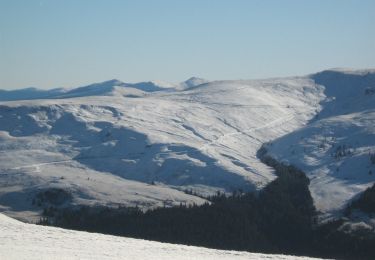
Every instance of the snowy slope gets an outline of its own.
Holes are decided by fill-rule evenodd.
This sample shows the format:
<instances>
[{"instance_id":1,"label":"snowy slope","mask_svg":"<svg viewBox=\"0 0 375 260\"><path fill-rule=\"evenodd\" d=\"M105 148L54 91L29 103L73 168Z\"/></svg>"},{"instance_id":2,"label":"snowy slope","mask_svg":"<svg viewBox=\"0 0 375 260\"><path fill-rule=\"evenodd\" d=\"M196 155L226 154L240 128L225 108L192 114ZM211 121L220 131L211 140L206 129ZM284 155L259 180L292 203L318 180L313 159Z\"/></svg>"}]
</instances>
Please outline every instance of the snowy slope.
<instances>
[{"instance_id":1,"label":"snowy slope","mask_svg":"<svg viewBox=\"0 0 375 260\"><path fill-rule=\"evenodd\" d=\"M190 203L204 203L201 198L185 194L183 190L192 189L202 194L212 193L218 190L229 192L239 189L246 190L259 190L275 178L272 170L257 159L256 154L261 144L275 139L302 127L321 109L320 102L324 99L323 88L307 76L277 79L242 81L208 81L193 78L173 88L168 84L162 89L146 92L144 88L129 85L115 80L70 90L60 97L0 103L0 203L5 211L17 217L25 216L36 210L30 203L38 190L54 187L64 188L73 194L73 204L116 204L137 205L145 207L161 206L165 201L169 204Z\"/></svg>"},{"instance_id":2,"label":"snowy slope","mask_svg":"<svg viewBox=\"0 0 375 260\"><path fill-rule=\"evenodd\" d=\"M374 183L375 179L375 164L370 161L370 154L375 154L375 70L360 71L340 70L323 71L312 76L316 83L324 86L324 93L326 97L322 102L322 111L306 126L274 141L267 147L270 155L282 161L293 164L305 171L311 180L310 188L317 209L329 216L341 209L361 192Z\"/></svg>"},{"instance_id":3,"label":"snowy slope","mask_svg":"<svg viewBox=\"0 0 375 260\"><path fill-rule=\"evenodd\" d=\"M282 259L288 260L297 259L311 259L313 258L278 255L270 255L233 251L218 250L189 246L177 245L142 240L90 233L67 230L57 228L25 224L0 214L0 258L6 260L16 259L18 260L25 259L29 260L36 259L98 259L102 260L109 259L197 259Z\"/></svg>"}]
</instances>

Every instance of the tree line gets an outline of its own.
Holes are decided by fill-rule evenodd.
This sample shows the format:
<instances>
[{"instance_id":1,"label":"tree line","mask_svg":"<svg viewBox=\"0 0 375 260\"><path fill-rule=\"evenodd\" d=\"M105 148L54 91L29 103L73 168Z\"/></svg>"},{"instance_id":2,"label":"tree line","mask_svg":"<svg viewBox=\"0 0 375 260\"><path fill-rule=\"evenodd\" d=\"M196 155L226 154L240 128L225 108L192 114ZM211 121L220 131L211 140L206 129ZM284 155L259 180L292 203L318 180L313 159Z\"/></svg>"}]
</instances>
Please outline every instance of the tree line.
<instances>
[{"instance_id":1,"label":"tree line","mask_svg":"<svg viewBox=\"0 0 375 260\"><path fill-rule=\"evenodd\" d=\"M270 157L262 156L262 160L274 168L278 177L258 193L252 193L234 192L231 196L221 193L207 198L210 202L202 205L183 205L159 208L143 211L137 207L120 207L116 208L83 206L75 208L62 208L50 206L45 208L40 224L52 225L70 229L80 230L173 243L210 247L211 248L268 253L276 253L348 259L375 259L375 238L370 233L360 236L342 231L338 228L344 223L342 219L320 225L316 222L317 214L308 188L309 180L302 171L294 167L282 164Z\"/></svg>"}]
</instances>

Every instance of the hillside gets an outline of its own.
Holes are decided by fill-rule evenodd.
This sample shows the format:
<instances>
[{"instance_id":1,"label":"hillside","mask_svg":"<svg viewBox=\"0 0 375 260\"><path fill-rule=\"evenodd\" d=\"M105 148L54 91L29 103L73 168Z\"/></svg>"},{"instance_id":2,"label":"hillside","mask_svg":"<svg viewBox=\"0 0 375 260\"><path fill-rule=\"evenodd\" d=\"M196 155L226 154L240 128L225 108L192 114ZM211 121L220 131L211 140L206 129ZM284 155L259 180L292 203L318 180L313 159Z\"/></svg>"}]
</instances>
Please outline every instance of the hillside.
<instances>
[{"instance_id":1,"label":"hillside","mask_svg":"<svg viewBox=\"0 0 375 260\"><path fill-rule=\"evenodd\" d=\"M278 159L295 164L306 172L311 180L310 189L319 210L326 213L333 212L371 184L375 176L368 173L374 166L367 162L368 153L374 150L374 72L327 71L309 76L258 80L210 81L194 78L179 84L156 82L129 84L114 80L47 95L35 100L35 94L29 97L24 93L18 98L14 97L2 100L25 99L0 102L0 203L3 211L19 218L28 219L42 208L31 201L41 192L54 188L66 190L73 198L65 203L77 204L136 205L146 208L165 205L177 205L181 203L203 203L205 199L183 192L190 189L201 195L213 194L217 191L231 192L237 190L258 191L275 178L273 170L259 161L256 155L262 144L272 142L268 147L270 154ZM329 157L333 150L345 144L345 150L355 147L357 156L341 156L339 162ZM327 144L332 140L337 141L336 148L320 148L320 143ZM357 171L355 179L349 175Z\"/></svg>"},{"instance_id":2,"label":"hillside","mask_svg":"<svg viewBox=\"0 0 375 260\"><path fill-rule=\"evenodd\" d=\"M316 83L324 86L325 100L321 103L322 109L309 124L291 133L271 142L267 147L270 155L281 161L295 165L306 172L311 181L310 187L317 209L329 216L340 211L361 192L374 183L375 179L375 163L370 159L375 153L375 72L370 70L366 71L355 71L333 70L319 73L312 76Z\"/></svg>"}]
</instances>

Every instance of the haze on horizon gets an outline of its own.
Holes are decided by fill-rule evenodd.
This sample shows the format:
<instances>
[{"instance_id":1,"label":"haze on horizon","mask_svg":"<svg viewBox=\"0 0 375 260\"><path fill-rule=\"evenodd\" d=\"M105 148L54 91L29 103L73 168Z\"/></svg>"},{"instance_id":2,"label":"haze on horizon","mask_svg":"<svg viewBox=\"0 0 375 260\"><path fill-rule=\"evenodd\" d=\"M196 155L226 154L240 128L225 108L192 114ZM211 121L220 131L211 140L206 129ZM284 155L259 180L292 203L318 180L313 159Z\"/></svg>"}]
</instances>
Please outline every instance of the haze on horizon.
<instances>
[{"instance_id":1,"label":"haze on horizon","mask_svg":"<svg viewBox=\"0 0 375 260\"><path fill-rule=\"evenodd\" d=\"M370 68L375 66L375 0L335 0L299 1L295 0L217 1L201 0L179 1L168 0L152 1L141 0L137 1L91 1L75 0L59 1L55 0L45 1L0 0L0 89L14 89L32 86L42 88L73 87L115 78L128 82L151 80L160 80L179 82L193 76L211 79L244 79L302 75L334 67Z\"/></svg>"}]
</instances>

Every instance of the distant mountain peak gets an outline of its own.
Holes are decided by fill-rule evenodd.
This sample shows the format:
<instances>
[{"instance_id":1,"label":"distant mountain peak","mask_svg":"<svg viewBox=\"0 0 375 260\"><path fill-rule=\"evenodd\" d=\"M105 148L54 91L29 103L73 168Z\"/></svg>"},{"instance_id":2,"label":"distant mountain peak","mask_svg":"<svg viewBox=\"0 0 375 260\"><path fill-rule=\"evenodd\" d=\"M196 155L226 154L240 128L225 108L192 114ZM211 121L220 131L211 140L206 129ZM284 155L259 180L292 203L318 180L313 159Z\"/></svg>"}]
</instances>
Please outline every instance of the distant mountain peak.
<instances>
[{"instance_id":1,"label":"distant mountain peak","mask_svg":"<svg viewBox=\"0 0 375 260\"><path fill-rule=\"evenodd\" d=\"M209 82L208 80L202 78L196 77L192 76L194 77L191 77L187 80L181 83L182 88L185 89L191 88Z\"/></svg>"},{"instance_id":2,"label":"distant mountain peak","mask_svg":"<svg viewBox=\"0 0 375 260\"><path fill-rule=\"evenodd\" d=\"M185 81L189 81L200 80L205 80L202 78L193 76L191 77L187 80Z\"/></svg>"},{"instance_id":3,"label":"distant mountain peak","mask_svg":"<svg viewBox=\"0 0 375 260\"><path fill-rule=\"evenodd\" d=\"M117 79L110 79L112 80L108 80L100 83L94 83L96 84L105 85L120 86L125 84L125 83Z\"/></svg>"}]
</instances>

